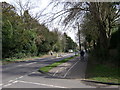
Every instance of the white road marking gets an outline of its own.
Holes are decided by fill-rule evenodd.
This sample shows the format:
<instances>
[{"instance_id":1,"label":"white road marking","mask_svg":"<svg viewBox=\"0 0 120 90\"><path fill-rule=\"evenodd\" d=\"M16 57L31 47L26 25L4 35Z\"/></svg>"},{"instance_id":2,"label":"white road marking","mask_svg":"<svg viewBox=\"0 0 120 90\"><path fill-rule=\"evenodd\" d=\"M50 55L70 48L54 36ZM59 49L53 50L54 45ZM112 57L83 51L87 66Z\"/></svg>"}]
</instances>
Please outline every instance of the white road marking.
<instances>
[{"instance_id":1,"label":"white road marking","mask_svg":"<svg viewBox=\"0 0 120 90\"><path fill-rule=\"evenodd\" d=\"M68 73L79 61L77 61L74 65L73 63L73 67L72 65L68 71L67 71L63 77L64 79Z\"/></svg>"},{"instance_id":2,"label":"white road marking","mask_svg":"<svg viewBox=\"0 0 120 90\"><path fill-rule=\"evenodd\" d=\"M55 76L58 71L58 70L52 75Z\"/></svg>"},{"instance_id":3,"label":"white road marking","mask_svg":"<svg viewBox=\"0 0 120 90\"><path fill-rule=\"evenodd\" d=\"M5 85L2 87L7 87L13 84L10 84L12 83Z\"/></svg>"},{"instance_id":4,"label":"white road marking","mask_svg":"<svg viewBox=\"0 0 120 90\"><path fill-rule=\"evenodd\" d=\"M66 67L64 67L59 68L62 69Z\"/></svg>"},{"instance_id":5,"label":"white road marking","mask_svg":"<svg viewBox=\"0 0 120 90\"><path fill-rule=\"evenodd\" d=\"M20 66L24 66L22 65L17 65Z\"/></svg>"},{"instance_id":6,"label":"white road marking","mask_svg":"<svg viewBox=\"0 0 120 90\"><path fill-rule=\"evenodd\" d=\"M18 78L15 78L16 81Z\"/></svg>"},{"instance_id":7,"label":"white road marking","mask_svg":"<svg viewBox=\"0 0 120 90\"><path fill-rule=\"evenodd\" d=\"M58 58L63 58L61 57L55 57Z\"/></svg>"},{"instance_id":8,"label":"white road marking","mask_svg":"<svg viewBox=\"0 0 120 90\"><path fill-rule=\"evenodd\" d=\"M65 67L66 66L69 64L65 63Z\"/></svg>"},{"instance_id":9,"label":"white road marking","mask_svg":"<svg viewBox=\"0 0 120 90\"><path fill-rule=\"evenodd\" d=\"M19 82L17 81L9 80L12 82L5 85L3 85L3 87L7 87L13 84Z\"/></svg>"},{"instance_id":10,"label":"white road marking","mask_svg":"<svg viewBox=\"0 0 120 90\"><path fill-rule=\"evenodd\" d=\"M37 63L38 62L35 62L31 63L25 64L14 66L16 67L8 68L2 69L4 70L8 70L14 68L21 67L22 66L29 65Z\"/></svg>"},{"instance_id":11,"label":"white road marking","mask_svg":"<svg viewBox=\"0 0 120 90\"><path fill-rule=\"evenodd\" d=\"M58 71L63 69L63 68L67 69L65 67L61 67L60 69L56 71L53 75L54 77L58 72Z\"/></svg>"},{"instance_id":12,"label":"white road marking","mask_svg":"<svg viewBox=\"0 0 120 90\"><path fill-rule=\"evenodd\" d=\"M54 76L59 72L57 71L64 69L62 68L66 69L66 67L61 67L60 69L56 71L53 75ZM63 64L66 66L69 64L65 63Z\"/></svg>"},{"instance_id":13,"label":"white road marking","mask_svg":"<svg viewBox=\"0 0 120 90\"><path fill-rule=\"evenodd\" d=\"M19 81L13 81L15 82L11 82L13 83L17 83Z\"/></svg>"},{"instance_id":14,"label":"white road marking","mask_svg":"<svg viewBox=\"0 0 120 90\"><path fill-rule=\"evenodd\" d=\"M37 63L38 62L35 62L26 64L24 65L29 65ZM20 66L25 66L23 65L17 65Z\"/></svg>"},{"instance_id":15,"label":"white road marking","mask_svg":"<svg viewBox=\"0 0 120 90\"><path fill-rule=\"evenodd\" d=\"M13 82L21 78L22 78L27 75L34 73L35 73L37 72L34 72L27 74L23 76L21 76L17 78L15 78L14 80L10 80L7 82Z\"/></svg>"},{"instance_id":16,"label":"white road marking","mask_svg":"<svg viewBox=\"0 0 120 90\"><path fill-rule=\"evenodd\" d=\"M7 81L9 82L13 82L15 80L9 80L11 81Z\"/></svg>"},{"instance_id":17,"label":"white road marking","mask_svg":"<svg viewBox=\"0 0 120 90\"><path fill-rule=\"evenodd\" d=\"M23 76L18 77L21 78L23 78Z\"/></svg>"},{"instance_id":18,"label":"white road marking","mask_svg":"<svg viewBox=\"0 0 120 90\"><path fill-rule=\"evenodd\" d=\"M7 82L13 82L19 79L24 77L25 76L21 76L17 78L15 78L14 80L10 80Z\"/></svg>"},{"instance_id":19,"label":"white road marking","mask_svg":"<svg viewBox=\"0 0 120 90\"><path fill-rule=\"evenodd\" d=\"M68 87L59 86L47 84L38 83L32 82L23 81L19 81L17 82L26 83L38 85L46 86L51 87L62 88L66 88Z\"/></svg>"},{"instance_id":20,"label":"white road marking","mask_svg":"<svg viewBox=\"0 0 120 90\"><path fill-rule=\"evenodd\" d=\"M37 72L33 72L30 74L32 74Z\"/></svg>"},{"instance_id":21,"label":"white road marking","mask_svg":"<svg viewBox=\"0 0 120 90\"><path fill-rule=\"evenodd\" d=\"M21 76L17 78L13 79L15 80L11 80L7 81L11 84L4 85L2 84L3 85L0 84L1 87L2 85L6 87L12 85L12 83L17 83L18 81L17 80L24 77L25 76L33 73L37 73L36 72L32 72L32 73L27 74L23 76Z\"/></svg>"},{"instance_id":22,"label":"white road marking","mask_svg":"<svg viewBox=\"0 0 120 90\"><path fill-rule=\"evenodd\" d=\"M37 63L38 62L34 62L34 63L25 64L28 65L29 65Z\"/></svg>"},{"instance_id":23,"label":"white road marking","mask_svg":"<svg viewBox=\"0 0 120 90\"><path fill-rule=\"evenodd\" d=\"M32 72L32 73L27 74L23 76L21 76L17 78L14 79L16 80L11 80L7 82L11 82L10 83L6 85L0 84L0 86L4 85L2 86L5 87L12 85L13 83L17 83L19 81L15 81L17 80L24 77L25 76L33 73L37 73L36 72ZM32 84L37 84L41 85L54 87L59 88L68 88L66 87L59 86L51 85L44 84L38 83L34 83ZM25 65L30 65L38 62L34 62L32 63L27 64ZM24 66L22 65L17 65L20 66ZM31 82L26 82L29 83L33 83ZM58 72L57 70L56 74ZM43 59L45 58L40 58ZM49 60L44 60L47 61ZM54 57L54 59L55 59L55 58ZM52 60L52 59L51 58L51 60ZM8 69L9 69L9 68L8 67ZM23 82L23 81L22 80L22 82ZM25 84L25 81L24 82Z\"/></svg>"}]
</instances>

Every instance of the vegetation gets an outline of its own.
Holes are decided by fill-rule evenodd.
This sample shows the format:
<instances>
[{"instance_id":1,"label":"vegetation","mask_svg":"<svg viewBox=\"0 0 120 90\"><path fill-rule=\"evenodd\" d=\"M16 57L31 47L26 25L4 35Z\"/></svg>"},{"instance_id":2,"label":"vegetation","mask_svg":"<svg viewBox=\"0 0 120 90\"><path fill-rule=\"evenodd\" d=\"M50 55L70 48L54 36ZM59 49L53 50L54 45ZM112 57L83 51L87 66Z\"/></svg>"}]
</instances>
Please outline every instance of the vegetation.
<instances>
[{"instance_id":1,"label":"vegetation","mask_svg":"<svg viewBox=\"0 0 120 90\"><path fill-rule=\"evenodd\" d=\"M60 11L64 13L61 16L61 17L63 21L61 22L65 25L69 27L71 25L76 25L76 23L80 23L80 34L78 31L78 34L83 35L85 39L82 45L83 45L85 49L90 49L89 58L90 59L91 56L92 58L94 62L92 62L92 60L88 60L89 64L88 65L92 66L92 65L94 66L93 71L89 72L93 74L93 77L97 72L96 78L97 80L97 77L103 73L104 73L104 76L100 76L102 77L98 80L104 80L101 78L105 78L108 79L108 77L112 77L114 75L110 73L110 72L114 73L115 83L116 81L115 79L118 79L117 72L118 69L109 69L107 68L111 68L114 66L115 68L119 68L118 64L120 59L120 32L120 21L119 23L120 17L120 2L75 2L73 3L69 2L61 3L56 1L55 3L55 7L59 4L65 5L62 11ZM109 75L109 76L104 72L102 71L106 71ZM98 62L94 64L90 64L93 63L96 62ZM96 66L99 64L101 66ZM91 67L88 67L88 69L91 68ZM58 16L60 16L59 13ZM62 18L63 17L64 15L64 18ZM100 70L103 69L105 70Z\"/></svg>"},{"instance_id":2,"label":"vegetation","mask_svg":"<svg viewBox=\"0 0 120 90\"><path fill-rule=\"evenodd\" d=\"M54 8L58 6L59 8L59 5L63 5L64 9L60 11L53 14L53 15L50 19L50 20L54 20L57 17L62 18L60 19L62 26L63 24L67 27L74 26L78 26L78 22L81 28L79 28L81 33L77 33L83 35L85 39L82 45L84 45L85 48L90 48L96 50L96 55L103 60L109 59L107 58L109 57L110 45L111 44L110 42L112 37L112 33L118 31L118 29L117 29L120 24L119 22L120 18L120 9L119 7L120 3L118 2L73 2L75 3L69 2L63 2L65 3L58 2L58 0L56 0L56 2L53 3L55 4Z\"/></svg>"},{"instance_id":3,"label":"vegetation","mask_svg":"<svg viewBox=\"0 0 120 90\"><path fill-rule=\"evenodd\" d=\"M83 33L86 37L86 43L87 41L90 49L91 47L91 53L90 53L88 69L90 69L89 73L87 73L89 76L87 78L94 80L106 82L114 82L118 83L119 79L120 81L119 72L119 68L118 64L119 60L119 47L120 49L119 42L119 22L119 14L120 9L117 8L117 5L119 5L119 3L91 3L89 4L90 8L89 7L90 11L89 13L88 11L84 17L85 18L82 27L82 31ZM91 59L92 56L93 62ZM97 63L94 63L95 62Z\"/></svg>"},{"instance_id":4,"label":"vegetation","mask_svg":"<svg viewBox=\"0 0 120 90\"><path fill-rule=\"evenodd\" d=\"M98 81L103 82L118 83L120 83L120 79L119 74L120 76L120 70L119 72L120 68L120 67L114 66L116 65L112 66L114 65L110 63L108 64L101 64L97 61L96 60L94 57L90 56L89 58L90 62L89 60L86 73L86 79Z\"/></svg>"},{"instance_id":5,"label":"vegetation","mask_svg":"<svg viewBox=\"0 0 120 90\"><path fill-rule=\"evenodd\" d=\"M18 59L26 57L38 56L41 55L46 54L50 51L52 50L54 52L63 52L64 50L65 49L67 52L69 48L73 49L76 48L76 44L77 45L67 34L63 35L57 30L50 31L44 24L41 24L34 18L29 14L29 10L26 10L23 12L24 13L19 15L16 11L16 8L13 6L5 2L2 2L2 13L3 17L2 24L2 56L5 61L6 59L4 58L14 58ZM72 47L66 46L64 46L68 48L64 48L63 48L63 44L66 43L68 43L66 42L71 43ZM65 38L69 38L69 42L68 40ZM67 40L64 42L63 42L65 39ZM75 45L72 45L73 43Z\"/></svg>"},{"instance_id":6,"label":"vegetation","mask_svg":"<svg viewBox=\"0 0 120 90\"><path fill-rule=\"evenodd\" d=\"M73 50L77 49L73 47L77 47L77 44L73 42L71 38L70 37L65 34L67 33L64 33L64 36L66 40L65 42L66 42L64 46L64 52L68 52L68 50L72 49Z\"/></svg>"},{"instance_id":7,"label":"vegetation","mask_svg":"<svg viewBox=\"0 0 120 90\"><path fill-rule=\"evenodd\" d=\"M48 72L50 71L48 70L52 70L51 69L56 67L61 64L66 62L76 57L74 56L72 57L66 58L62 60L49 65L41 68L40 67L39 71Z\"/></svg>"},{"instance_id":8,"label":"vegetation","mask_svg":"<svg viewBox=\"0 0 120 90\"><path fill-rule=\"evenodd\" d=\"M96 76L96 78L91 79L102 80L104 79L105 81L110 77L111 77L110 81L115 80L116 83L116 79L118 79L117 73L118 73L116 68L119 68L118 64L120 59L120 21L119 23L120 17L120 2L71 2L58 2L58 0L54 1L56 2L52 2L56 5L52 8L54 8L60 5L64 6L63 10L62 10L58 12L52 12L52 17L46 19L46 21L50 22L57 18L58 17L60 17L60 22L66 26L67 27L75 25L76 27L76 23L80 23L80 34L78 31L78 34L83 35L85 39L83 43L80 45L83 45L86 50L89 49L90 51L89 55L89 59L93 58L91 59L93 60L88 60L88 65L93 66L92 70L90 70L92 75L91 75L87 78L90 78L90 76ZM56 29L52 31L49 30L45 25L46 24L41 24L34 18L29 14L29 10L28 9L23 12L23 14L19 15L17 14L15 10L17 10L13 6L7 3L3 2L2 5L3 18L2 29L3 36L2 41L3 45L3 58L9 58L14 57L19 58L31 56L40 56L38 55L47 53L52 50L52 51L59 52L68 52L69 49L75 49L78 45L72 41L72 40L66 33L62 34ZM48 67L52 68L51 67L50 65L46 68L42 70L49 71ZM52 67L56 66L60 63L58 62L57 64L53 64ZM108 69L114 67L116 69ZM104 73L104 77L100 74ZM109 76L105 73L109 73ZM89 70L91 67L88 66ZM99 78L98 73L101 77ZM115 77L113 79L112 76L113 76ZM111 74L114 73L115 75Z\"/></svg>"}]
</instances>

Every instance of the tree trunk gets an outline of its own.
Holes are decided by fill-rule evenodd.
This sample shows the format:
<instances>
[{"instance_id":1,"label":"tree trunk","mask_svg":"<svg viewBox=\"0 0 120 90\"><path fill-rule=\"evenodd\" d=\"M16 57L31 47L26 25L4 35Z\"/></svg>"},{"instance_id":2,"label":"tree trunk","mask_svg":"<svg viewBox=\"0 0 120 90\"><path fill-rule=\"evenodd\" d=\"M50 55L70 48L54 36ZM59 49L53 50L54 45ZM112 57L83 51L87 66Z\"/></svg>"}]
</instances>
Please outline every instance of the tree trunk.
<instances>
[{"instance_id":1,"label":"tree trunk","mask_svg":"<svg viewBox=\"0 0 120 90\"><path fill-rule=\"evenodd\" d=\"M108 41L106 33L106 28L103 23L101 23L99 24L100 34L100 46L101 54L104 59L106 59L106 58L108 55Z\"/></svg>"},{"instance_id":2,"label":"tree trunk","mask_svg":"<svg viewBox=\"0 0 120 90\"><path fill-rule=\"evenodd\" d=\"M96 47L95 40L93 40L93 46L95 50Z\"/></svg>"}]
</instances>

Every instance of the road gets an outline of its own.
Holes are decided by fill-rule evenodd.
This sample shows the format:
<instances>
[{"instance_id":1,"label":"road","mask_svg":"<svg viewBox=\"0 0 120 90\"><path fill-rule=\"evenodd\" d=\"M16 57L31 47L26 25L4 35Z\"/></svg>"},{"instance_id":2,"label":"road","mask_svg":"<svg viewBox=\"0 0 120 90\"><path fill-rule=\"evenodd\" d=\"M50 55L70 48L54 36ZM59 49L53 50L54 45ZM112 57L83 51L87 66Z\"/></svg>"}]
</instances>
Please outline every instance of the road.
<instances>
[{"instance_id":1,"label":"road","mask_svg":"<svg viewBox=\"0 0 120 90\"><path fill-rule=\"evenodd\" d=\"M2 85L1 83L2 88L95 88L94 86L90 86L82 83L80 80L74 79L65 79L52 77L41 73L37 71L40 67L43 67L53 63L57 61L59 61L63 59L74 55L72 54L68 54L70 55L67 55L61 58L55 58L51 57L47 58L41 58L30 61L21 62L17 63L7 64L9 65L3 65L2 68Z\"/></svg>"}]
</instances>

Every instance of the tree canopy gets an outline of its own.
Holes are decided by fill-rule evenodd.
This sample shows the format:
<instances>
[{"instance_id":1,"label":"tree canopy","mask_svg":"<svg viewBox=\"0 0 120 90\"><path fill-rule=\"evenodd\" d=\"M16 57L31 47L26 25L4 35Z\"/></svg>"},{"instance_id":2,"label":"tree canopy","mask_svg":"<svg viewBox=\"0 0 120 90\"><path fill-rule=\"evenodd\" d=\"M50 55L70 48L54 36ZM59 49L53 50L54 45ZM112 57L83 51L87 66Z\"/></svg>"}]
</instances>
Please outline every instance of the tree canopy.
<instances>
[{"instance_id":1,"label":"tree canopy","mask_svg":"<svg viewBox=\"0 0 120 90\"><path fill-rule=\"evenodd\" d=\"M71 43L73 43L73 40L69 37L66 34L66 37L63 36L65 35L60 35L58 31L50 31L44 24L40 24L35 18L31 17L30 13L29 15L29 10L25 10L22 16L18 15L15 10L15 7L5 2L2 2L2 12L3 16L2 25L2 36L3 34L2 41L2 50L3 58L9 58L13 57L20 58L30 56L34 56L47 53L51 50L56 52L63 51L63 39L67 37L69 38L68 42L64 42L68 45ZM71 47L67 49L74 48L77 46L69 46Z\"/></svg>"}]
</instances>

